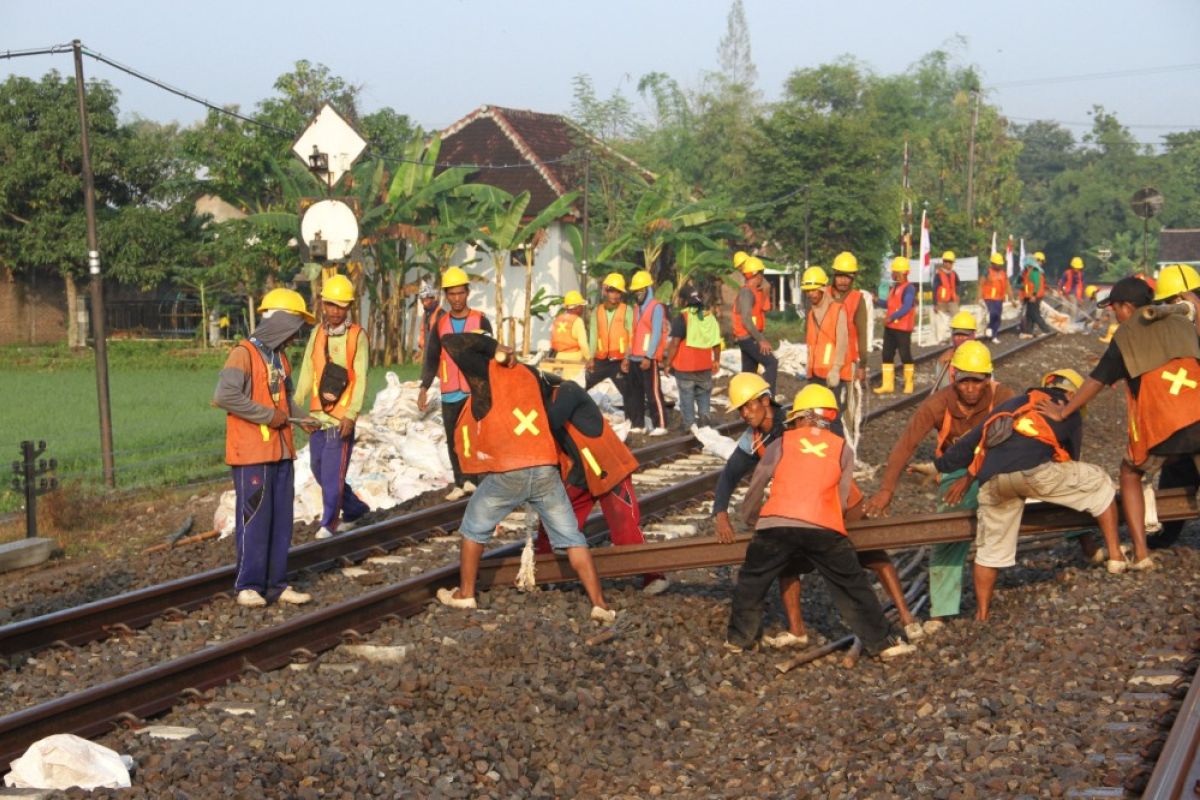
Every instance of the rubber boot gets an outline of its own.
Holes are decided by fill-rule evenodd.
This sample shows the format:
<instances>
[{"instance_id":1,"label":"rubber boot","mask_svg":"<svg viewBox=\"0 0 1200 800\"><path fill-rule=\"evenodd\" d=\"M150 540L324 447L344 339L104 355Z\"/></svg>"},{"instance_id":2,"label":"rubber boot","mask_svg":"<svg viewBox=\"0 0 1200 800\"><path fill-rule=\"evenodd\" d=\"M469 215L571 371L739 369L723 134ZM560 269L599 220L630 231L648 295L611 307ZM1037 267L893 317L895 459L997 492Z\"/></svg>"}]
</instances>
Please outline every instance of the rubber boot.
<instances>
[{"instance_id":1,"label":"rubber boot","mask_svg":"<svg viewBox=\"0 0 1200 800\"><path fill-rule=\"evenodd\" d=\"M915 364L903 364L903 372L904 382L903 393L907 395L913 393L914 389L914 382Z\"/></svg>"},{"instance_id":2,"label":"rubber boot","mask_svg":"<svg viewBox=\"0 0 1200 800\"><path fill-rule=\"evenodd\" d=\"M1117 324L1110 324L1107 330L1105 335L1098 340L1102 343L1108 343L1112 341L1112 338L1118 326Z\"/></svg>"},{"instance_id":3,"label":"rubber boot","mask_svg":"<svg viewBox=\"0 0 1200 800\"><path fill-rule=\"evenodd\" d=\"M895 392L895 364L883 364L881 368L882 370L882 380L881 385L872 391L877 395L890 394Z\"/></svg>"}]
</instances>

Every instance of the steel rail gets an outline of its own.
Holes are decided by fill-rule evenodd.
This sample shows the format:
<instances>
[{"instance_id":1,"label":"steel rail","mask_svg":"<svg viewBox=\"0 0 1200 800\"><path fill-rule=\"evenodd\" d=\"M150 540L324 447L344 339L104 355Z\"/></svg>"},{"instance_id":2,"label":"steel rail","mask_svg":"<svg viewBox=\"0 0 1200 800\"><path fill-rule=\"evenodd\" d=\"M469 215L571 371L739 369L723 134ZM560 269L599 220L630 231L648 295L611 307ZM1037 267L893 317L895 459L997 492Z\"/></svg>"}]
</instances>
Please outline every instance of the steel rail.
<instances>
[{"instance_id":1,"label":"steel rail","mask_svg":"<svg viewBox=\"0 0 1200 800\"><path fill-rule=\"evenodd\" d=\"M0 658L57 645L75 646L106 637L114 631L144 626L166 613L184 613L229 593L236 569L232 564L0 627ZM289 577L326 570L340 564L353 563L454 530L468 504L466 499L433 506L369 525L337 537L296 546L289 552ZM641 447L634 454L643 466L694 450L699 444L690 434ZM863 421L872 420L922 400L926 394L903 395L868 412ZM1045 336L1026 341L993 357L998 361L1045 340ZM716 427L723 435L737 432L744 424L737 420ZM916 357L916 361L927 361L940 355L946 348L934 348ZM656 514L652 495L641 499L644 514ZM590 521L593 530L601 523Z\"/></svg>"},{"instance_id":2,"label":"steel rail","mask_svg":"<svg viewBox=\"0 0 1200 800\"><path fill-rule=\"evenodd\" d=\"M1200 792L1200 684L1193 673L1189 690L1177 715L1142 796L1146 800L1180 800L1186 797L1196 797Z\"/></svg>"}]
</instances>

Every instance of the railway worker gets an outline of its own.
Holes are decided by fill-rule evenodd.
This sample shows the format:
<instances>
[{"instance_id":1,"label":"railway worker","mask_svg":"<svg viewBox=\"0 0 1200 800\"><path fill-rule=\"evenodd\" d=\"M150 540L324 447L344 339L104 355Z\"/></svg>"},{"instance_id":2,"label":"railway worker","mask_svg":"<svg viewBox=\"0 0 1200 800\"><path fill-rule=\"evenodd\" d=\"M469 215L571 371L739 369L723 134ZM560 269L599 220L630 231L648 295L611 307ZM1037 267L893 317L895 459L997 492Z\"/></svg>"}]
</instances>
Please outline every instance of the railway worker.
<instances>
[{"instance_id":1,"label":"railway worker","mask_svg":"<svg viewBox=\"0 0 1200 800\"><path fill-rule=\"evenodd\" d=\"M257 608L274 601L295 604L309 603L311 596L292 589L287 582L287 560L293 528L294 474L295 449L289 417L308 413L292 404L291 367L283 349L298 336L303 325L315 321L303 298L294 290L279 288L266 293L257 309L263 316L252 337L242 340L230 353L220 373L212 404L226 411L226 461L232 468L237 508L235 530L238 567L235 582L238 605Z\"/></svg>"},{"instance_id":2,"label":"railway worker","mask_svg":"<svg viewBox=\"0 0 1200 800\"><path fill-rule=\"evenodd\" d=\"M1072 322L1076 321L1082 307L1085 294L1084 263L1081 257L1075 256L1070 260L1068 269L1064 271L1058 283L1057 288L1066 305L1066 310Z\"/></svg>"},{"instance_id":3,"label":"railway worker","mask_svg":"<svg viewBox=\"0 0 1200 800\"><path fill-rule=\"evenodd\" d=\"M771 344L764 335L766 314L771 308L769 287L764 280L765 265L760 259L739 251L734 257L734 266L742 273L744 284L736 296L732 312L732 325L734 337L742 356L741 372L757 372L761 366L763 376L774 394L777 383L778 363Z\"/></svg>"},{"instance_id":4,"label":"railway worker","mask_svg":"<svg viewBox=\"0 0 1200 800\"><path fill-rule=\"evenodd\" d=\"M972 313L964 310L957 313L950 321L949 325L951 333L951 346L939 355L937 362L938 366L932 392L937 392L951 385L953 381L952 370L952 358L962 344L976 339L977 327L977 321Z\"/></svg>"},{"instance_id":5,"label":"railway worker","mask_svg":"<svg viewBox=\"0 0 1200 800\"><path fill-rule=\"evenodd\" d=\"M569 290L564 297L562 309L552 323L551 344L551 357L561 361L585 362L591 359L591 349L583 319L583 314L586 309L586 303L581 293L576 290Z\"/></svg>"},{"instance_id":6,"label":"railway worker","mask_svg":"<svg viewBox=\"0 0 1200 800\"><path fill-rule=\"evenodd\" d=\"M922 440L931 432L936 435L935 456L941 457L951 445L990 415L996 406L1014 397L1013 390L994 380L992 359L987 347L979 342L964 342L954 353L951 365L952 385L936 391L921 403L889 455L878 490L865 504L865 513L872 517L886 516L901 475ZM966 556L970 548L969 541L933 545L929 561L930 605L931 622L925 626L933 633L943 625L939 618L956 616L960 610L963 570ZM948 505L939 499L938 512L977 509L977 486L973 485L958 504ZM939 475L939 498L951 485L965 474L965 467Z\"/></svg>"},{"instance_id":7,"label":"railway worker","mask_svg":"<svg viewBox=\"0 0 1200 800\"><path fill-rule=\"evenodd\" d=\"M755 470L743 506L743 519L754 531L734 592L725 648L735 653L756 647L762 633L764 599L773 581L781 576L817 569L826 580L836 607L847 626L859 637L867 654L886 660L912 652L915 648L895 637L847 535L844 515L853 482L854 450L833 429L837 416L836 400L828 387L807 385L797 394L788 421L794 424L766 448ZM764 504L763 496L769 484L772 492Z\"/></svg>"},{"instance_id":8,"label":"railway worker","mask_svg":"<svg viewBox=\"0 0 1200 800\"><path fill-rule=\"evenodd\" d=\"M820 266L810 266L802 275L800 289L805 293L809 306L806 323L807 378L810 383L820 383L834 392L836 397L844 401L846 385L853 377L855 366L851 358L850 329L844 304L835 302L830 294L826 291L829 283L828 276Z\"/></svg>"},{"instance_id":9,"label":"railway worker","mask_svg":"<svg viewBox=\"0 0 1200 800\"><path fill-rule=\"evenodd\" d=\"M866 381L866 357L870 347L868 339L868 304L864 301L862 292L853 287L858 271L857 259L851 252L843 251L834 258L831 268L832 272L831 283L827 290L832 299L845 307L847 321L850 331L849 345L850 349L849 358L855 365L855 380L861 382Z\"/></svg>"},{"instance_id":10,"label":"railway worker","mask_svg":"<svg viewBox=\"0 0 1200 800\"><path fill-rule=\"evenodd\" d=\"M423 359L426 343L441 318L446 312L439 300L437 290L427 284L423 284L418 295L422 308L422 315L418 338L418 349L423 364Z\"/></svg>"},{"instance_id":11,"label":"railway worker","mask_svg":"<svg viewBox=\"0 0 1200 800\"><path fill-rule=\"evenodd\" d=\"M622 369L632 338L632 312L625 302L626 282L622 274L614 272L607 275L602 282L603 295L602 301L595 310L589 332L589 347L591 356L587 363L587 374L585 386L589 389L606 379L610 379L622 397L624 415L633 423L630 414L632 406L629 377ZM637 426L644 424L638 421Z\"/></svg>"},{"instance_id":12,"label":"railway worker","mask_svg":"<svg viewBox=\"0 0 1200 800\"><path fill-rule=\"evenodd\" d=\"M917 310L916 295L917 287L908 281L910 266L909 258L898 256L891 262L892 285L888 293L882 353L882 385L874 390L875 395L895 393L895 366L893 362L898 350L903 367L904 386L903 393L911 394L914 389L915 364L911 351L911 338Z\"/></svg>"},{"instance_id":13,"label":"railway worker","mask_svg":"<svg viewBox=\"0 0 1200 800\"><path fill-rule=\"evenodd\" d=\"M1154 294L1148 284L1133 276L1118 281L1102 304L1111 307L1119 326L1102 358L1080 389L1061 410L1048 403L1042 405L1047 416L1067 416L1082 408L1104 388L1124 379L1127 388L1128 444L1119 475L1123 514L1134 546L1132 570L1153 569L1146 542L1146 503L1153 502L1152 481L1168 460L1189 459L1200 468L1200 343L1193 322L1184 314L1166 313L1150 321L1139 311L1152 303ZM1110 554L1114 554L1116 532L1107 542Z\"/></svg>"},{"instance_id":14,"label":"railway worker","mask_svg":"<svg viewBox=\"0 0 1200 800\"><path fill-rule=\"evenodd\" d=\"M990 256L988 273L980 282L980 296L988 313L988 320L985 334L994 344L999 343L999 333L1002 322L1002 314L1004 301L1012 301L1012 293L1006 273L1004 257L998 253L994 253Z\"/></svg>"},{"instance_id":15,"label":"railway worker","mask_svg":"<svg viewBox=\"0 0 1200 800\"><path fill-rule=\"evenodd\" d=\"M645 539L640 524L640 511L631 476L637 467L637 460L613 430L590 395L574 381L564 381L551 389L551 398L548 408L549 422L559 449L560 473L578 525L582 529L595 504L600 503L613 546L645 544ZM660 594L669 587L669 581L662 573L647 573L642 576L643 592L651 595ZM551 553L552 549L545 527L540 525L535 550L540 553Z\"/></svg>"},{"instance_id":16,"label":"railway worker","mask_svg":"<svg viewBox=\"0 0 1200 800\"><path fill-rule=\"evenodd\" d=\"M959 312L959 278L954 270L956 256L953 251L948 250L943 253L941 262L935 272L932 282L932 289L934 296L934 333L935 341L940 342L948 333L947 329L953 316Z\"/></svg>"},{"instance_id":17,"label":"railway worker","mask_svg":"<svg viewBox=\"0 0 1200 800\"><path fill-rule=\"evenodd\" d=\"M441 603L457 608L476 608L476 582L481 555L500 521L522 503L532 504L545 526L552 546L564 550L592 604L591 619L600 622L614 622L617 612L608 609L586 540L577 523L560 476L558 448L551 428L548 407L552 385L538 371L516 362L512 352L487 335L448 334L441 340L470 386L470 392L451 439L466 470L484 476L468 502L460 527L460 585L453 589L441 588L436 595Z\"/></svg>"},{"instance_id":18,"label":"railway worker","mask_svg":"<svg viewBox=\"0 0 1200 800\"><path fill-rule=\"evenodd\" d=\"M653 279L648 270L636 272L629 283L635 301L632 308L632 336L630 348L621 367L629 379L629 402L626 414L632 425L631 432L644 431L648 414L650 436L666 435L666 408L661 389L660 378L662 360L669 332L669 321L666 307L654 298L652 291Z\"/></svg>"},{"instance_id":19,"label":"railway worker","mask_svg":"<svg viewBox=\"0 0 1200 800\"><path fill-rule=\"evenodd\" d=\"M1108 553L1122 558L1108 561L1109 572L1122 571L1125 563L1116 542L1118 518L1113 485L1103 467L1077 461L1082 441L1082 422L1079 413L1071 413L1058 420L1039 411L1042 401L1069 401L1084 380L1072 369L1061 369L1045 374L1039 388L1033 388L1002 403L980 424L974 427L934 461L936 468L943 474L965 469L966 473L948 488L943 501L952 506L962 502L974 480L979 484L974 582L977 601L976 620L987 621L998 570L1014 565L1021 517L1027 500L1040 500L1092 514L1109 545Z\"/></svg>"},{"instance_id":20,"label":"railway worker","mask_svg":"<svg viewBox=\"0 0 1200 800\"><path fill-rule=\"evenodd\" d=\"M1022 281L1020 295L1022 306L1022 315L1019 339L1032 339L1035 326L1044 333L1048 334L1052 332L1042 315L1041 303L1046 291L1045 278L1042 266L1046 257L1040 252L1036 252L1032 258L1027 258L1021 277Z\"/></svg>"},{"instance_id":21,"label":"railway worker","mask_svg":"<svg viewBox=\"0 0 1200 800\"><path fill-rule=\"evenodd\" d=\"M720 368L721 333L716 317L704 309L703 300L697 292L692 291L687 296L685 307L671 322L670 334L664 360L666 371L676 378L683 431L688 431L696 424L707 426L711 424L710 415L713 380Z\"/></svg>"},{"instance_id":22,"label":"railway worker","mask_svg":"<svg viewBox=\"0 0 1200 800\"><path fill-rule=\"evenodd\" d=\"M475 490L475 484L467 479L453 445L453 432L458 418L469 396L470 388L453 358L441 346L442 337L468 332L492 333L492 326L486 315L467 306L469 295L469 276L459 267L451 266L442 274L441 285L450 309L442 314L427 339L417 406L422 413L428 406L428 390L436 376L439 380L439 385L443 423L446 433L446 441L455 484L445 499L451 501L458 500Z\"/></svg>"},{"instance_id":23,"label":"railway worker","mask_svg":"<svg viewBox=\"0 0 1200 800\"><path fill-rule=\"evenodd\" d=\"M348 277L338 274L325 281L321 292L323 319L309 337L296 385L295 405L308 409L308 414L315 422L304 426L309 433L310 463L313 475L321 487L323 507L317 539L331 538L339 530L349 530L357 519L371 510L354 492L345 479L354 445L356 420L362 409L366 389L369 354L368 340L361 326L349 320L349 307L354 301L354 287Z\"/></svg>"}]
</instances>

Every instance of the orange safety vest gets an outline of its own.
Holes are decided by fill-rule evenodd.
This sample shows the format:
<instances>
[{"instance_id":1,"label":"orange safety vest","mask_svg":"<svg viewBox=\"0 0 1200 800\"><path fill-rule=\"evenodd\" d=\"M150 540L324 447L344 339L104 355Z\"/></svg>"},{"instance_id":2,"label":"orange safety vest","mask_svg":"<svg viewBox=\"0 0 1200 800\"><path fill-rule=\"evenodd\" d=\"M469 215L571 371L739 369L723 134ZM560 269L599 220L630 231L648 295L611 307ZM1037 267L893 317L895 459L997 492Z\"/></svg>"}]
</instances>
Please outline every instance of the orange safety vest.
<instances>
[{"instance_id":1,"label":"orange safety vest","mask_svg":"<svg viewBox=\"0 0 1200 800\"><path fill-rule=\"evenodd\" d=\"M981 283L981 295L983 300L1004 300L1008 293L1008 284L1007 277L1001 270L989 270L989 275Z\"/></svg>"},{"instance_id":2,"label":"orange safety vest","mask_svg":"<svg viewBox=\"0 0 1200 800\"><path fill-rule=\"evenodd\" d=\"M937 435L935 450L935 457L941 457L949 447L953 444L957 437L952 440L950 432L951 432L953 421L949 406L944 411L942 423ZM998 384L994 381L989 381L991 394L991 399L986 412L990 414L995 404L995 391Z\"/></svg>"},{"instance_id":3,"label":"orange safety vest","mask_svg":"<svg viewBox=\"0 0 1200 800\"><path fill-rule=\"evenodd\" d=\"M551 348L556 354L561 355L565 353L578 352L582 349L580 344L572 332L577 315L564 311L556 316L552 324L551 341Z\"/></svg>"},{"instance_id":4,"label":"orange safety vest","mask_svg":"<svg viewBox=\"0 0 1200 800\"><path fill-rule=\"evenodd\" d=\"M295 458L295 449L291 426L287 425L281 429L273 428L265 424L254 423L232 414L226 414L226 463L232 466L240 466L275 462ZM286 414L290 412L286 382L291 373L291 368L284 352L280 352L283 374L278 376L278 385L272 390L267 362L254 344L248 340L242 340L237 346L243 347L250 353L251 373L251 401L281 410Z\"/></svg>"},{"instance_id":5,"label":"orange safety vest","mask_svg":"<svg viewBox=\"0 0 1200 800\"><path fill-rule=\"evenodd\" d=\"M686 336L680 340L671 364L672 369L685 372L711 371L714 365L713 349L692 347L687 344ZM690 325L690 310L683 310L681 314L684 320L686 332L686 326Z\"/></svg>"},{"instance_id":6,"label":"orange safety vest","mask_svg":"<svg viewBox=\"0 0 1200 800\"><path fill-rule=\"evenodd\" d=\"M1084 277L1081 269L1068 268L1062 280L1062 292L1067 295L1074 294L1077 299L1082 299L1084 294Z\"/></svg>"},{"instance_id":7,"label":"orange safety vest","mask_svg":"<svg viewBox=\"0 0 1200 800\"><path fill-rule=\"evenodd\" d=\"M472 408L472 398L468 397L455 426L454 446L464 474L499 473L540 466L558 465L558 448L551 431L548 413L542 395L538 377L529 369L520 365L505 367L494 361L489 362L488 376L492 405L482 419L476 420Z\"/></svg>"},{"instance_id":8,"label":"orange safety vest","mask_svg":"<svg viewBox=\"0 0 1200 800\"><path fill-rule=\"evenodd\" d=\"M349 380L345 389L339 398L326 408L319 394L319 387L326 364L327 334L324 325L318 326L312 349L313 373L310 411L323 411L336 419L343 419L352 394L356 379L353 367L355 360L358 336L362 329L360 325L352 323L346 329L346 368Z\"/></svg>"},{"instance_id":9,"label":"orange safety vest","mask_svg":"<svg viewBox=\"0 0 1200 800\"><path fill-rule=\"evenodd\" d=\"M1128 455L1130 463L1137 465L1145 461L1150 449L1161 443L1178 431L1200 421L1200 361L1192 357L1178 357L1141 375L1136 398L1127 382L1128 408Z\"/></svg>"},{"instance_id":10,"label":"orange safety vest","mask_svg":"<svg viewBox=\"0 0 1200 800\"><path fill-rule=\"evenodd\" d=\"M810 377L826 378L834 366L832 362L836 347L837 324L839 316L845 313L845 308L841 303L830 304L819 323L816 319L816 309L810 309L806 326L806 338L808 358L808 372ZM839 372L840 380L850 380L852 373L852 362L848 357Z\"/></svg>"},{"instance_id":11,"label":"orange safety vest","mask_svg":"<svg viewBox=\"0 0 1200 800\"><path fill-rule=\"evenodd\" d=\"M941 303L957 302L959 299L958 290L958 275L952 270L940 270L936 273L939 278L939 282L936 294L936 302Z\"/></svg>"},{"instance_id":12,"label":"orange safety vest","mask_svg":"<svg viewBox=\"0 0 1200 800\"><path fill-rule=\"evenodd\" d=\"M621 302L614 311L610 326L607 309L603 304L597 307L595 316L597 340L594 357L599 360L622 360L628 351L626 323L627 304Z\"/></svg>"},{"instance_id":13,"label":"orange safety vest","mask_svg":"<svg viewBox=\"0 0 1200 800\"><path fill-rule=\"evenodd\" d=\"M444 395L457 391L469 393L470 389L456 364L443 347L440 352L439 372L440 386L440 393ZM465 319L463 333L481 330L483 316L481 312L474 310L469 310ZM436 325L439 337L455 334L451 321L453 317L447 312L441 316Z\"/></svg>"},{"instance_id":14,"label":"orange safety vest","mask_svg":"<svg viewBox=\"0 0 1200 800\"><path fill-rule=\"evenodd\" d=\"M761 517L782 517L833 530L846 536L846 530L839 489L842 472L841 463L844 441L841 437L828 430L814 426L803 426L784 432L781 440L782 454L771 481L771 494L760 513Z\"/></svg>"},{"instance_id":15,"label":"orange safety vest","mask_svg":"<svg viewBox=\"0 0 1200 800\"><path fill-rule=\"evenodd\" d=\"M858 330L855 322L858 308L862 301L862 291L853 289L840 302L835 297L834 302L839 302L843 305L847 316L847 323L849 340L847 348L847 358L849 362L856 363L860 361L859 342Z\"/></svg>"},{"instance_id":16,"label":"orange safety vest","mask_svg":"<svg viewBox=\"0 0 1200 800\"><path fill-rule=\"evenodd\" d=\"M906 279L903 283L895 284L890 288L887 300L887 316L889 317L901 308L905 289L911 285ZM887 322L885 327L900 331L913 331L917 307L915 301L907 314L896 320Z\"/></svg>"},{"instance_id":17,"label":"orange safety vest","mask_svg":"<svg viewBox=\"0 0 1200 800\"><path fill-rule=\"evenodd\" d=\"M768 292L765 285L760 290L749 287L753 295L754 301L751 314L750 324L760 332L765 331L765 315L771 308ZM735 298L733 313L733 330L736 340L751 336L749 329L741 318Z\"/></svg>"},{"instance_id":18,"label":"orange safety vest","mask_svg":"<svg viewBox=\"0 0 1200 800\"><path fill-rule=\"evenodd\" d=\"M431 313L427 314L419 329L418 349L424 349L428 336L437 326L442 316L446 315L448 312L440 306L436 306Z\"/></svg>"},{"instance_id":19,"label":"orange safety vest","mask_svg":"<svg viewBox=\"0 0 1200 800\"><path fill-rule=\"evenodd\" d=\"M666 341L669 335L669 321L666 309L661 303L651 298L645 308L635 307L634 313L633 340L630 354L634 356L649 357L656 361L661 359L665 348ZM653 354L646 353L652 337L653 316L655 308L663 307L662 327L657 347Z\"/></svg>"},{"instance_id":20,"label":"orange safety vest","mask_svg":"<svg viewBox=\"0 0 1200 800\"><path fill-rule=\"evenodd\" d=\"M1030 277L1035 270L1030 269L1022 272L1022 299L1027 300L1039 300L1043 298L1045 294L1045 275L1041 274L1041 278L1038 283L1036 290ZM1040 269L1035 271L1040 273Z\"/></svg>"},{"instance_id":21,"label":"orange safety vest","mask_svg":"<svg viewBox=\"0 0 1200 800\"><path fill-rule=\"evenodd\" d=\"M588 492L594 497L600 497L609 492L635 471L638 465L636 458L629 449L614 432L608 422L604 419L601 434L592 438L586 435L568 421L565 425L566 434L574 444L583 462L582 467ZM575 462L564 450L559 449L560 474L565 483Z\"/></svg>"},{"instance_id":22,"label":"orange safety vest","mask_svg":"<svg viewBox=\"0 0 1200 800\"><path fill-rule=\"evenodd\" d=\"M999 412L988 417L983 424L980 441L975 450L974 457L967 471L973 476L978 475L986 454L985 444L989 426L998 419L1009 417L1013 419L1013 432L1040 441L1053 449L1052 461L1063 462L1072 460L1070 455L1061 444L1048 423L1036 407L1040 399L1052 399L1048 393L1038 390L1029 390L1027 402L1012 411Z\"/></svg>"}]
</instances>

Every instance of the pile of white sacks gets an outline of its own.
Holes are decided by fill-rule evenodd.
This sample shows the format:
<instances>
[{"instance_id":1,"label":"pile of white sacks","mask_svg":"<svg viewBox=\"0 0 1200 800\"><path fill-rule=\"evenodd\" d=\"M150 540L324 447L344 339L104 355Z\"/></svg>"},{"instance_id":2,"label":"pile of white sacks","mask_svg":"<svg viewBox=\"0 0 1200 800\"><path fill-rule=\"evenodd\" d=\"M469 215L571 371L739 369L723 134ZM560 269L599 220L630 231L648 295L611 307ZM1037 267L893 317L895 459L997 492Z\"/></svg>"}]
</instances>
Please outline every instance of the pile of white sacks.
<instances>
[{"instance_id":1,"label":"pile of white sacks","mask_svg":"<svg viewBox=\"0 0 1200 800\"><path fill-rule=\"evenodd\" d=\"M348 470L347 480L360 498L373 510L393 507L423 493L448 487L453 479L445 441L445 434L436 386L430 392L430 401L424 414L417 409L418 381L401 382L395 373L387 373L387 387L378 392L370 411L360 416L356 428L357 439ZM297 522L310 522L319 519L322 509L321 489L311 471L307 445L299 451L295 464L295 494L294 517ZM590 393L618 435L624 440L631 426L623 417L621 396L612 382L607 380L592 388ZM803 375L806 363L806 347L784 342L776 349L781 371ZM214 516L214 527L224 537L233 532L235 521L235 493L229 489L222 496ZM740 352L730 349L721 354L722 374L731 375L741 370ZM677 402L678 394L674 377L663 376L661 384L665 399ZM727 408L727 398L721 392L714 392L712 402L716 408ZM714 432L709 438L718 446L717 438L724 439Z\"/></svg>"}]
</instances>

